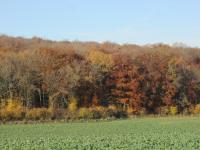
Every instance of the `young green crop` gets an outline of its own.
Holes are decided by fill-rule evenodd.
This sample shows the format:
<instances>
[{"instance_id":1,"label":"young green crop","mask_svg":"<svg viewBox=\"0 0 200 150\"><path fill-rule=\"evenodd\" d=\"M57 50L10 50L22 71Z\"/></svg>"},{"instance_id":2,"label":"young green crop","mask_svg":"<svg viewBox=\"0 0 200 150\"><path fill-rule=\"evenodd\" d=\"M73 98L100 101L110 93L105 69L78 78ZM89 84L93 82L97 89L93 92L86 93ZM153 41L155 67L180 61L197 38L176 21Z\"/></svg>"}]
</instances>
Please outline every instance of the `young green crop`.
<instances>
[{"instance_id":1,"label":"young green crop","mask_svg":"<svg viewBox=\"0 0 200 150\"><path fill-rule=\"evenodd\" d=\"M174 117L170 118L150 118L142 119L122 120L109 122L73 123L64 123L29 125L0 125L0 149L3 150L11 149L18 150L62 150L67 149L71 150L75 149L86 150L107 150L120 149L124 150L133 149L139 150L152 149L161 149L159 150L168 149L184 150L200 149L200 118L183 118Z\"/></svg>"}]
</instances>

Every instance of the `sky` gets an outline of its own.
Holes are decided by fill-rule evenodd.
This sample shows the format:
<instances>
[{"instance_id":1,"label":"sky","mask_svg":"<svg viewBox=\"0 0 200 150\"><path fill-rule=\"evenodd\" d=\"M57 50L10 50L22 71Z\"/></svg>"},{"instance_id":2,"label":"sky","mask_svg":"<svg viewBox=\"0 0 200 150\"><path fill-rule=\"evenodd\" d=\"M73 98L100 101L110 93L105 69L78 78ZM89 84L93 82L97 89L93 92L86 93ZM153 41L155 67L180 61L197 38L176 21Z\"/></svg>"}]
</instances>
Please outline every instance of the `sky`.
<instances>
[{"instance_id":1,"label":"sky","mask_svg":"<svg viewBox=\"0 0 200 150\"><path fill-rule=\"evenodd\" d=\"M12 36L21 36L30 38L35 36L53 40L65 40L94 41L101 42L108 41L122 44L127 43L145 45L143 44L163 43L170 44L178 42L184 43L190 46L196 47L200 47L200 0L0 0L0 34L4 34Z\"/></svg>"}]
</instances>

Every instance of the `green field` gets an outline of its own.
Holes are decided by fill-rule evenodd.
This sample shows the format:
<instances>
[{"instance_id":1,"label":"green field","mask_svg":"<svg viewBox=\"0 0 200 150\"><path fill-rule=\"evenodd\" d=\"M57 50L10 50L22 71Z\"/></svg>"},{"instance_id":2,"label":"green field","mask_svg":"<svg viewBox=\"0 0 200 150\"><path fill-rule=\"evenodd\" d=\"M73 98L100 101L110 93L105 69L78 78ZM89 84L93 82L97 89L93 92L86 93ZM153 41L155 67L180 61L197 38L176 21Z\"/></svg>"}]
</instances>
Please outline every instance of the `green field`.
<instances>
[{"instance_id":1,"label":"green field","mask_svg":"<svg viewBox=\"0 0 200 150\"><path fill-rule=\"evenodd\" d=\"M194 117L169 117L165 118L147 118L126 120L122 120L106 122L73 123L62 123L40 124L35 125L31 124L27 125L0 125L0 150L9 149L27 150L32 149L37 150L41 149L46 150L54 150L71 149L69 150L78 149L83 149L87 150L94 149L100 149L104 150L109 149L143 149L177 149L184 150L200 149L200 118Z\"/></svg>"}]
</instances>

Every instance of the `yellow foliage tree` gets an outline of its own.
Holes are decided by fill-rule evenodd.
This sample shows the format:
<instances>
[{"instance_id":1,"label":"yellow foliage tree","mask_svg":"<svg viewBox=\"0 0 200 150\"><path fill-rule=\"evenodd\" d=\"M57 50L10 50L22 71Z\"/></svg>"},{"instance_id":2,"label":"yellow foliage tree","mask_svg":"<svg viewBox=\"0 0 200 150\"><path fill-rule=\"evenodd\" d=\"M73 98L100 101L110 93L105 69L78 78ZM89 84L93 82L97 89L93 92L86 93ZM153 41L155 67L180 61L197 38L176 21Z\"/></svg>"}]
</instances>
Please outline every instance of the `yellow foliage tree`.
<instances>
[{"instance_id":1,"label":"yellow foliage tree","mask_svg":"<svg viewBox=\"0 0 200 150\"><path fill-rule=\"evenodd\" d=\"M87 58L92 64L100 66L104 71L106 71L113 66L114 62L111 55L110 54L106 54L106 53L100 51L94 50L95 51L91 51L88 56Z\"/></svg>"}]
</instances>

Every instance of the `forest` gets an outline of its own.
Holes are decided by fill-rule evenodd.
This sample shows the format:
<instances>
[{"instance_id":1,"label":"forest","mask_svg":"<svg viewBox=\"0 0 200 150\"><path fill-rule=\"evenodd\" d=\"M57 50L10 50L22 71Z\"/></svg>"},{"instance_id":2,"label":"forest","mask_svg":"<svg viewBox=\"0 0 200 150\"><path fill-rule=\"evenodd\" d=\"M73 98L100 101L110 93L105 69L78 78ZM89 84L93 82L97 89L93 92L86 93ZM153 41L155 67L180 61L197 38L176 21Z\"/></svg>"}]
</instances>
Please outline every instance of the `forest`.
<instances>
[{"instance_id":1,"label":"forest","mask_svg":"<svg viewBox=\"0 0 200 150\"><path fill-rule=\"evenodd\" d=\"M108 42L101 43L93 42L67 41L54 41L43 39L36 37L31 38L13 37L2 35L0 37L0 120L17 120L28 119L32 120L49 119L88 119L113 118L118 118L138 115L159 114L157 115L196 114L200 114L200 48L194 48L179 44L171 46L162 43L142 46L130 44L119 44Z\"/></svg>"}]
</instances>

